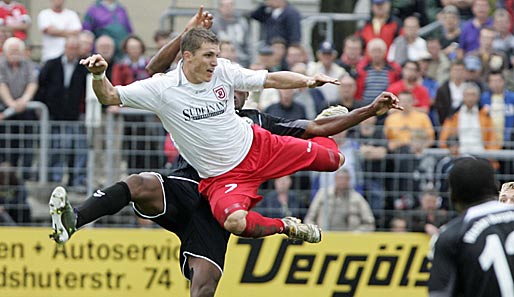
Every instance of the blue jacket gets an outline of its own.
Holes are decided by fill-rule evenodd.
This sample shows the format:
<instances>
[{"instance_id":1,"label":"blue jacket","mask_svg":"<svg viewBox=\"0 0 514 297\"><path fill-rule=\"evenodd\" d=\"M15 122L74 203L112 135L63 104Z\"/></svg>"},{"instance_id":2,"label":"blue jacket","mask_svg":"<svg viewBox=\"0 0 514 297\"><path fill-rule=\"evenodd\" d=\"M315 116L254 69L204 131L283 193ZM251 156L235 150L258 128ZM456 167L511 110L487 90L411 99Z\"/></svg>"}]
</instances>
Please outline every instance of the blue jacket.
<instances>
[{"instance_id":1,"label":"blue jacket","mask_svg":"<svg viewBox=\"0 0 514 297\"><path fill-rule=\"evenodd\" d=\"M271 44L271 41L276 37L280 37L284 39L289 47L292 44L299 44L301 41L301 16L298 10L293 5L288 4L284 8L282 13L276 19L272 17L272 9L264 5L261 6L251 13L251 17L261 23L264 27L266 44Z\"/></svg>"},{"instance_id":2,"label":"blue jacket","mask_svg":"<svg viewBox=\"0 0 514 297\"><path fill-rule=\"evenodd\" d=\"M506 90L504 93L505 109L505 123L504 138L504 142L508 142L512 140L512 134L514 131L514 92ZM482 93L480 104L482 106L490 108L492 95L491 91L487 91Z\"/></svg>"}]
</instances>

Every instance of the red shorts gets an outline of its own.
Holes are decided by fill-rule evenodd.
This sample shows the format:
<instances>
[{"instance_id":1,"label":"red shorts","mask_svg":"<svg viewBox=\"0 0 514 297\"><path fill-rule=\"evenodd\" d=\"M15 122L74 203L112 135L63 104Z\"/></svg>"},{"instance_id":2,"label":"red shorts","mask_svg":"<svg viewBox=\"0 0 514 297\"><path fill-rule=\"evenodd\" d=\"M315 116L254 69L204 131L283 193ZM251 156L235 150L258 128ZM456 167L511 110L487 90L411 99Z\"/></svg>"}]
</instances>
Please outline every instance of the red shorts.
<instances>
[{"instance_id":1,"label":"red shorts","mask_svg":"<svg viewBox=\"0 0 514 297\"><path fill-rule=\"evenodd\" d=\"M201 180L199 186L200 193L207 197L210 203L213 214L222 225L228 215L239 209L249 210L263 198L257 194L259 186L266 180L285 176L304 169L308 169L315 163L319 150L328 151L331 158L330 164L322 165L316 165L317 171L336 171L339 160L337 145L332 139L322 138L323 146L317 143L315 139L307 140L286 136L278 136L273 134L257 125L253 125L254 140L246 158L236 167L230 171L221 175Z\"/></svg>"}]
</instances>

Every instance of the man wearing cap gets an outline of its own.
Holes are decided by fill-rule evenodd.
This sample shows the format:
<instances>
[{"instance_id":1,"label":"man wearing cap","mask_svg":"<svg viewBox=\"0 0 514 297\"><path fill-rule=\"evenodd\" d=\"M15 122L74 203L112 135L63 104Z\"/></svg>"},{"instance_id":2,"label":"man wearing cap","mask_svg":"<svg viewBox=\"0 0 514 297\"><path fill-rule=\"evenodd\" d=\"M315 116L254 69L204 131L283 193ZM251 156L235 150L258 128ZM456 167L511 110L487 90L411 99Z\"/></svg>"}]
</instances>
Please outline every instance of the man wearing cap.
<instances>
[{"instance_id":1,"label":"man wearing cap","mask_svg":"<svg viewBox=\"0 0 514 297\"><path fill-rule=\"evenodd\" d=\"M388 49L396 37L400 35L401 31L401 21L396 17L391 15L391 4L389 0L371 0L372 5L371 9L372 15L371 19L366 23L362 29L355 33L362 38L366 45L371 40L375 38L380 38L384 40Z\"/></svg>"},{"instance_id":2,"label":"man wearing cap","mask_svg":"<svg viewBox=\"0 0 514 297\"><path fill-rule=\"evenodd\" d=\"M264 67L266 69L271 72L278 71L280 70L280 60L277 60L273 49L270 45L263 45L258 48L258 60Z\"/></svg>"},{"instance_id":3,"label":"man wearing cap","mask_svg":"<svg viewBox=\"0 0 514 297\"><path fill-rule=\"evenodd\" d=\"M482 64L481 59L474 55L469 55L464 58L465 71L464 76L466 81L475 83L479 87L481 91L483 91L487 88L484 84L483 79L481 74L482 70Z\"/></svg>"},{"instance_id":4,"label":"man wearing cap","mask_svg":"<svg viewBox=\"0 0 514 297\"><path fill-rule=\"evenodd\" d=\"M333 44L329 41L325 41L320 44L319 48L316 53L316 56L319 62L310 63L307 70L307 75L315 73L322 73L330 76L339 78L347 73L345 69L335 63L335 60L337 56L337 52L334 48ZM330 104L336 104L339 100L339 87L335 85L331 86L326 85L318 89L323 93L326 101Z\"/></svg>"}]
</instances>

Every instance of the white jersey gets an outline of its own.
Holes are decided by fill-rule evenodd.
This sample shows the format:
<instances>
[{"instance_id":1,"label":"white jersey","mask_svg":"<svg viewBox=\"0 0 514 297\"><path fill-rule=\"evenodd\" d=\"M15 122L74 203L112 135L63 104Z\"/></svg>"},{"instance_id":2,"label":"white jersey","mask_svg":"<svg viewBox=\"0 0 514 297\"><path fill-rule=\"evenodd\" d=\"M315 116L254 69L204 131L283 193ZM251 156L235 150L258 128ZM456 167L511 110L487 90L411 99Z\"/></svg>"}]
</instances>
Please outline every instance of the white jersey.
<instances>
[{"instance_id":1,"label":"white jersey","mask_svg":"<svg viewBox=\"0 0 514 297\"><path fill-rule=\"evenodd\" d=\"M160 74L148 79L135 82L127 86L116 86L123 105L153 112L160 118L164 127L172 136L173 140L183 158L197 170L201 179L220 175L229 171L238 165L246 156L251 146L253 139L253 133L250 126L235 113L234 100L234 90L249 91L256 91L262 89L267 75L267 71L254 71L242 68L225 59L218 59L218 63L210 82L195 84L188 82L182 70L182 63L174 70L166 74Z\"/></svg>"}]
</instances>

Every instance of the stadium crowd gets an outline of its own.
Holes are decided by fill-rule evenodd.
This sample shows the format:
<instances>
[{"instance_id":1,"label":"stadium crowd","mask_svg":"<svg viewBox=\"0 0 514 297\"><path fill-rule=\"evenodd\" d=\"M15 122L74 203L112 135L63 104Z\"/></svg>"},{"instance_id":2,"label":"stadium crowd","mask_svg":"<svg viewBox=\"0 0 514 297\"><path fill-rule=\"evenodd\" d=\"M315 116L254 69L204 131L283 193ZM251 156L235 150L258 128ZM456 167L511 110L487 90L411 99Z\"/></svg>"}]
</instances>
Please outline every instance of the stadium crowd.
<instances>
[{"instance_id":1,"label":"stadium crowd","mask_svg":"<svg viewBox=\"0 0 514 297\"><path fill-rule=\"evenodd\" d=\"M340 54L332 42L324 41L314 47L314 59L309 58L311 50L302 45L301 11L286 0L269 0L250 11L236 10L235 0L218 0L218 7L213 8L214 20L212 28L221 41L219 56L254 70L266 69L270 72L288 70L308 75L320 72L340 79L341 85L328 85L315 89L280 90L270 89L251 93L245 106L282 118L312 120L328 106L343 105L350 111L368 104L384 90L396 94L405 110L374 117L334 137L346 159L342 171L335 173L299 173L264 184L260 190L266 197L258 208L262 213L272 217L294 215L319 224L329 230L372 230L411 231L433 233L455 214L448 199L446 175L456 158L465 155L483 155L486 151L511 150L514 146L514 4L512 0L418 1L370 0L370 20L346 37ZM66 0L49 0L49 7L39 12L37 20L31 20L25 7L17 1L1 0L0 6L0 112L0 222L7 224L31 223L25 183L38 178L32 171L37 161L33 156L37 146L32 137L15 137L11 135L35 135L38 126L23 123L37 120L38 114L26 106L31 101L40 101L48 107L51 123L48 174L49 182L66 183L80 193L86 188L88 150L102 151L105 139L89 144L85 124L86 112L120 114L120 107L101 107L95 100L88 71L77 62L93 53L99 53L110 63L105 75L116 85L124 85L150 77L145 68L150 58L146 50L150 45L145 44L130 23L130 8L115 0L94 1L82 16L66 7ZM154 115L125 115L117 116L115 147L129 154L115 154L126 167L121 174L172 167L178 154L169 136L155 122ZM489 157L502 182L514 179L514 159ZM42 34L41 57L32 56L28 29L36 25ZM159 49L177 33L156 30L152 47ZM251 21L261 22L262 38L258 45L251 44L249 30ZM420 26L439 21L442 26L420 37ZM444 156L425 153L434 148L449 149Z\"/></svg>"}]
</instances>

